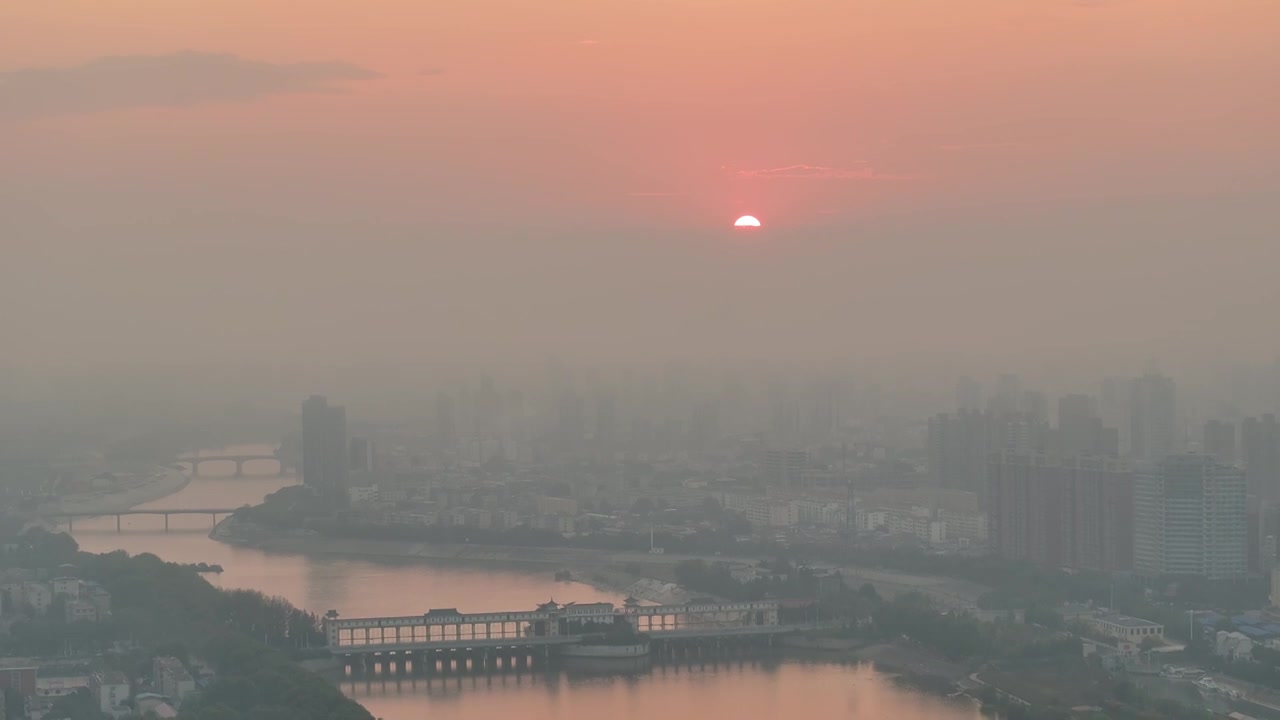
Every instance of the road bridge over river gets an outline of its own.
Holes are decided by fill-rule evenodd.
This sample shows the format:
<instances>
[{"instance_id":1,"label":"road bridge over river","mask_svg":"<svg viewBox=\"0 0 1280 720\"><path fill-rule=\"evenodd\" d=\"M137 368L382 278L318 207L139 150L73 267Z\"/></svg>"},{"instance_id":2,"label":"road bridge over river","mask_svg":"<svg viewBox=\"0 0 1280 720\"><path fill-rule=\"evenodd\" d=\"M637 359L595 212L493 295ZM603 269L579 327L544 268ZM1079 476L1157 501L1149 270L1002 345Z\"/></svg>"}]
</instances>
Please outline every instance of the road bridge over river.
<instances>
[{"instance_id":1,"label":"road bridge over river","mask_svg":"<svg viewBox=\"0 0 1280 720\"><path fill-rule=\"evenodd\" d=\"M73 530L75 518L105 517L114 516L116 520L117 531L121 531L121 517L126 516L164 516L164 530L169 531L169 518L173 515L209 515L214 526L218 523L218 516L228 516L240 508L212 507L202 507L200 508L160 509L135 509L113 512L92 511L76 512L47 512L39 514L39 517L55 520L66 520L68 524L68 530Z\"/></svg>"}]
</instances>

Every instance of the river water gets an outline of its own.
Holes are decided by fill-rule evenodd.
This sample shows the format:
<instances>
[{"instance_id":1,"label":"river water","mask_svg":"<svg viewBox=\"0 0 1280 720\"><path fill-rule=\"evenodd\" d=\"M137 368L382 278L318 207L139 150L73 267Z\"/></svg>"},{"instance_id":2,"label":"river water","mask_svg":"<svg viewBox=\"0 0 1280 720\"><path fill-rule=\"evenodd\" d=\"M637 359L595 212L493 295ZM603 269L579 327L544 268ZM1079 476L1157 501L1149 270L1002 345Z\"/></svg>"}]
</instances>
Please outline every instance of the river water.
<instances>
[{"instance_id":1,"label":"river water","mask_svg":"<svg viewBox=\"0 0 1280 720\"><path fill-rule=\"evenodd\" d=\"M522 720L594 720L598 718L692 718L715 717L756 720L799 716L869 720L956 720L980 717L975 710L901 688L867 665L756 659L704 663L657 663L644 670L621 675L566 672L358 679L342 680L342 689L383 720L406 720L430 716L434 720L485 720L496 717L518 717ZM525 573L508 569L278 554L227 545L209 539L209 516L172 516L168 533L160 516L126 516L118 533L114 517L76 521L74 536L84 551L150 553L173 562L221 564L225 572L205 577L220 587L256 589L320 614L332 608L347 616L415 614L433 607L455 607L465 612L526 609L553 598L559 602L620 601L618 594L580 583L555 581L548 572ZM140 507L151 509L230 507L256 503L269 493L297 481L292 477L219 477L218 472L233 473L233 464L205 463L201 475L177 493ZM273 470L271 463L248 464L246 472ZM260 446L236 447L234 451L261 452Z\"/></svg>"}]
</instances>

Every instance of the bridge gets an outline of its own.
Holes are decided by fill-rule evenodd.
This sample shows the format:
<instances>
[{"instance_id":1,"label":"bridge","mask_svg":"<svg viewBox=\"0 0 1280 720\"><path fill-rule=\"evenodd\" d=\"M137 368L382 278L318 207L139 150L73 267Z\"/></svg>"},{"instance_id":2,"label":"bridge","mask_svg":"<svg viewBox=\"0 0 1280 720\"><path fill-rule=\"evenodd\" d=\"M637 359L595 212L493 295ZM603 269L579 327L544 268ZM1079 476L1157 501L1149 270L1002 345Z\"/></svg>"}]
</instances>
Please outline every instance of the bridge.
<instances>
[{"instance_id":1,"label":"bridge","mask_svg":"<svg viewBox=\"0 0 1280 720\"><path fill-rule=\"evenodd\" d=\"M78 518L115 516L117 532L121 531L121 517L126 516L143 515L164 516L164 530L169 531L169 519L171 515L209 515L214 525L218 523L218 517L232 514L240 508L208 507L206 508L157 509L134 509L115 512L61 512L57 511L40 513L39 517L57 520L67 520L69 532L74 529L74 519Z\"/></svg>"},{"instance_id":2,"label":"bridge","mask_svg":"<svg viewBox=\"0 0 1280 720\"><path fill-rule=\"evenodd\" d=\"M288 473L289 466L278 451L272 454L261 453L253 454L236 454L214 455L186 456L177 458L174 462L175 465L184 464L189 465L193 476L198 477L200 465L209 462L234 462L236 467L235 477L245 477L244 468L247 463L258 461L274 461L278 466L277 475L282 476Z\"/></svg>"},{"instance_id":3,"label":"bridge","mask_svg":"<svg viewBox=\"0 0 1280 720\"><path fill-rule=\"evenodd\" d=\"M341 618L331 612L323 622L330 654L350 658L362 663L369 659L391 662L432 662L443 653L464 653L487 665L492 658L504 657L517 660L540 653L548 657L553 649L576 645L611 624L625 622L655 643L721 641L760 639L770 641L776 635L798 631L802 626L779 624L777 600L721 603L705 602L676 605L641 606L630 597L622 608L606 603L560 605L552 601L530 611L513 610L488 613L463 613L455 609L433 609L421 615L355 618Z\"/></svg>"}]
</instances>

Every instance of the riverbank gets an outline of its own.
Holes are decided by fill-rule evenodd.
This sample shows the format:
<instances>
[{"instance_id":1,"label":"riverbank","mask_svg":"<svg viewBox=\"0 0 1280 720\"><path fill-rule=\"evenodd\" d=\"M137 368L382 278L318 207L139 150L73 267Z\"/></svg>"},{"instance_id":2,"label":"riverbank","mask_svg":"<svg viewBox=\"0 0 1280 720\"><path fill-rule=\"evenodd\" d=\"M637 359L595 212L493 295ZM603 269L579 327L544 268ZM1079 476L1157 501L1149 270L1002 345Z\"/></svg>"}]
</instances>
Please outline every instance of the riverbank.
<instances>
[{"instance_id":1,"label":"riverbank","mask_svg":"<svg viewBox=\"0 0 1280 720\"><path fill-rule=\"evenodd\" d=\"M107 515L132 509L137 506L156 501L180 491L185 488L190 481L190 476L174 468L159 467L153 475L135 477L121 486L98 493L64 497L58 504L57 511L66 513L97 514Z\"/></svg>"},{"instance_id":2,"label":"riverbank","mask_svg":"<svg viewBox=\"0 0 1280 720\"><path fill-rule=\"evenodd\" d=\"M327 538L313 531L280 531L245 521L233 515L220 521L208 536L215 541L275 553L357 558L499 568L551 573L567 570L574 580L600 589L654 604L680 604L690 601L696 594L665 578L667 564L637 562L637 554L575 548L557 548L423 543L406 541ZM641 561L650 560L649 556L638 556Z\"/></svg>"}]
</instances>

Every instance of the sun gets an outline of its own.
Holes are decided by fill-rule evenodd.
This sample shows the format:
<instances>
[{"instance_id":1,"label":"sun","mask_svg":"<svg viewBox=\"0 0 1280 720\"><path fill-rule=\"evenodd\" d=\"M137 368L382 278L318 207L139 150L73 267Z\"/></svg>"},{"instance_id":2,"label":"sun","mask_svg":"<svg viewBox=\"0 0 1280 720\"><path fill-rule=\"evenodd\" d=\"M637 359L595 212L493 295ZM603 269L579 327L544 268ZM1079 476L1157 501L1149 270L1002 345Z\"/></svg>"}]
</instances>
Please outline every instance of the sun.
<instances>
[{"instance_id":1,"label":"sun","mask_svg":"<svg viewBox=\"0 0 1280 720\"><path fill-rule=\"evenodd\" d=\"M756 228L761 226L760 222L756 217L749 215L745 215L740 217L735 221L734 226L740 228L744 227L749 228Z\"/></svg>"}]
</instances>

